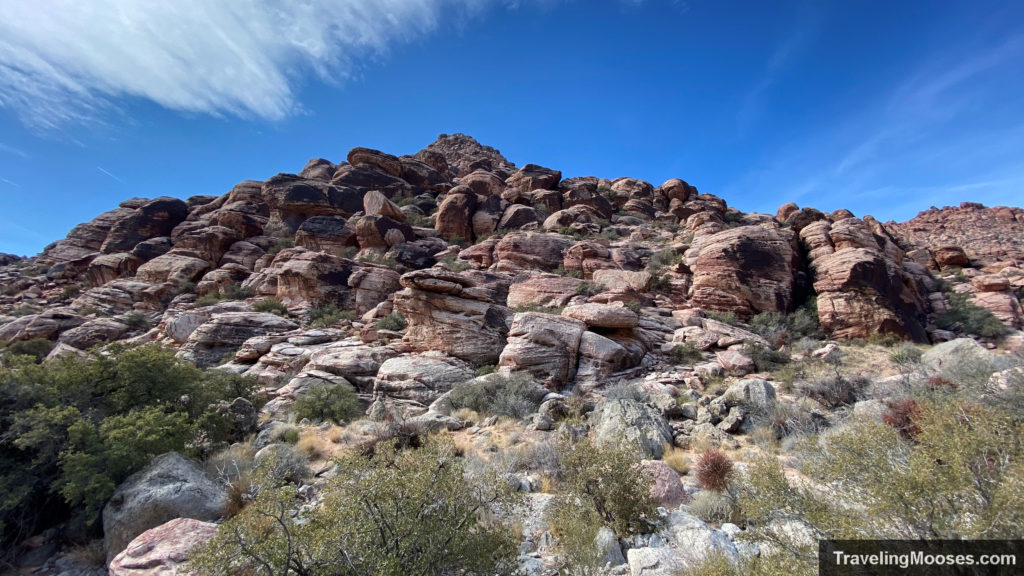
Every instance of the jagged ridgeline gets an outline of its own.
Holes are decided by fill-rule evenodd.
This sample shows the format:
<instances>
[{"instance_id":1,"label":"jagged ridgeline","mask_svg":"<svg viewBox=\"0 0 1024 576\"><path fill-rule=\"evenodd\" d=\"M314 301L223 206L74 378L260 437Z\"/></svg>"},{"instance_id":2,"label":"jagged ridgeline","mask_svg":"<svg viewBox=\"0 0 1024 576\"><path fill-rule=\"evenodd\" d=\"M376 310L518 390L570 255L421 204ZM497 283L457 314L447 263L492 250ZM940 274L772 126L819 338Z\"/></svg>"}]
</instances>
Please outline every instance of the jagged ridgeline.
<instances>
[{"instance_id":1,"label":"jagged ridgeline","mask_svg":"<svg viewBox=\"0 0 1024 576\"><path fill-rule=\"evenodd\" d=\"M731 457L710 449L749 446L775 455L781 441L860 419L873 425L834 437L856 448L865 438L903 453L926 449L929 435L956 425L961 391L1007 404L1019 373L993 349L1020 347L1024 280L1024 210L971 204L926 211L904 224L786 204L773 215L744 212L676 177L657 186L634 178L569 177L538 164L517 165L468 136L455 133L407 157L356 147L341 164L314 158L298 173L240 183L224 195L125 200L30 258L0 255L0 482L3 542L11 556L101 537L111 574L139 576L125 567L153 556L170 569L183 558L182 546L211 541L201 565L215 575L245 547L211 522L227 520L239 538L258 537L259 513L286 527L297 509L314 516L297 537L315 555L323 538L356 542L344 558L360 560L365 574L387 565L409 575L517 568L536 575L554 567L555 550L575 566L661 563L678 573L697 562L678 558L696 539L712 543L734 568L746 549L731 540L743 519L767 525L782 473L766 463L738 496ZM464 543L455 555L393 555L369 536L331 532L340 526L383 521L345 504L402 502L439 513L431 530ZM503 491L508 479L577 530L548 533L536 509L526 515L522 542L479 511L512 499ZM993 408L991 440L1020 424ZM590 486L612 477L630 493L590 494ZM365 492L338 472L351 469L377 483ZM426 461L449 463L434 477L416 475ZM988 510L957 511L950 518L988 518ZM836 474L859 468L855 462L826 462ZM905 392L946 390L940 401ZM527 543L546 555L514 557ZM409 482L397 482L392 469L408 470ZM880 491L878 510L895 508ZM1013 532L992 519L994 534ZM655 503L673 511L656 519ZM199 495L182 501L183 485ZM839 487L848 478L821 477ZM987 441L966 433L962 442Z\"/></svg>"}]
</instances>

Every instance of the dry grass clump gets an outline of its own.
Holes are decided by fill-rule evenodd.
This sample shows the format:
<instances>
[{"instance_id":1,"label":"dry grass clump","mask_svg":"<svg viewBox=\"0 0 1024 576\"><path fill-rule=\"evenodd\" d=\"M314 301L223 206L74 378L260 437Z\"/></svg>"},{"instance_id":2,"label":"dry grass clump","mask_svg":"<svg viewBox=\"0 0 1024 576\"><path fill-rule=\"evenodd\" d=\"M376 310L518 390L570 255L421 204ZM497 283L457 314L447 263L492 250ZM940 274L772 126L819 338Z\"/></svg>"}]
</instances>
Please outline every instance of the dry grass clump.
<instances>
[{"instance_id":1,"label":"dry grass clump","mask_svg":"<svg viewBox=\"0 0 1024 576\"><path fill-rule=\"evenodd\" d=\"M690 471L690 461L686 451L666 443L663 447L663 454L662 459L667 465L681 476L685 476Z\"/></svg>"},{"instance_id":2,"label":"dry grass clump","mask_svg":"<svg viewBox=\"0 0 1024 576\"><path fill-rule=\"evenodd\" d=\"M295 445L296 449L305 455L311 460L315 460L322 459L328 455L329 450L326 442L319 435L316 430L309 430L302 434Z\"/></svg>"}]
</instances>

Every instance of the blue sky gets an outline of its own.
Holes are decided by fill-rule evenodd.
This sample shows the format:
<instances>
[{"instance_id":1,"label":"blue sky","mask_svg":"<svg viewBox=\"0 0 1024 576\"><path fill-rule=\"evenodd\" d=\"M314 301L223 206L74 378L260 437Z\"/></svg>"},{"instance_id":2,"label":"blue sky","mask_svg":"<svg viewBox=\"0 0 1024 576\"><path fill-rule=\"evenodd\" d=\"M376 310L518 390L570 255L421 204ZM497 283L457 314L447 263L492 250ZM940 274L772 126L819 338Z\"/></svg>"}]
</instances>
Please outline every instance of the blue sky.
<instances>
[{"instance_id":1,"label":"blue sky","mask_svg":"<svg viewBox=\"0 0 1024 576\"><path fill-rule=\"evenodd\" d=\"M906 220L921 210L966 201L1022 205L1024 173L1024 2L808 2L677 0L346 0L145 3L131 0L49 1L7 0L0 26L0 252L34 254L77 224L134 196L222 194L238 181L298 171L311 156L341 161L352 146L369 146L397 154L413 153L444 133L464 132L498 148L517 165L533 162L562 170L564 175L635 176L655 183L677 176L743 210L772 213L787 200L829 211L843 207L884 220Z\"/></svg>"}]
</instances>

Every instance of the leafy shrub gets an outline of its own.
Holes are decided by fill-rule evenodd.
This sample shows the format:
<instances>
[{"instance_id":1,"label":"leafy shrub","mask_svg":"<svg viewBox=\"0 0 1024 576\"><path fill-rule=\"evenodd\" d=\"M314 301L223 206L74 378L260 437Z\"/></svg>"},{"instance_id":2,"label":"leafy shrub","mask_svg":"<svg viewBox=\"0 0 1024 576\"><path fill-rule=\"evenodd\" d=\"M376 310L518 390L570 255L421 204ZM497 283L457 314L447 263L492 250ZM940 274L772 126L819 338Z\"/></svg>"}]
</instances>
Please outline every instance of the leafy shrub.
<instances>
[{"instance_id":1,"label":"leafy shrub","mask_svg":"<svg viewBox=\"0 0 1024 576\"><path fill-rule=\"evenodd\" d=\"M565 477L563 493L557 496L553 503L552 524L562 543L568 566L576 573L593 573L600 559L600 551L595 548L595 537L602 526L609 526L620 538L649 531L657 517L655 505L650 493L652 481L633 452L618 446L597 447L590 439L586 438L574 445L562 444L559 448Z\"/></svg>"},{"instance_id":2,"label":"leafy shrub","mask_svg":"<svg viewBox=\"0 0 1024 576\"><path fill-rule=\"evenodd\" d=\"M288 310L285 305L275 298L271 298L267 297L253 304L252 309L257 312L271 313L283 316L288 316Z\"/></svg>"},{"instance_id":3,"label":"leafy shrub","mask_svg":"<svg viewBox=\"0 0 1024 576\"><path fill-rule=\"evenodd\" d=\"M53 349L54 343L44 338L36 338L32 339L15 342L8 346L5 352L6 356L22 355L31 356L36 363L40 363Z\"/></svg>"},{"instance_id":4,"label":"leafy shrub","mask_svg":"<svg viewBox=\"0 0 1024 576\"><path fill-rule=\"evenodd\" d=\"M220 292L221 299L228 300L244 300L253 296L254 293L251 287L243 287L239 285L230 285Z\"/></svg>"},{"instance_id":5,"label":"leafy shrub","mask_svg":"<svg viewBox=\"0 0 1024 576\"><path fill-rule=\"evenodd\" d=\"M465 261L459 260L455 254L450 254L442 259L442 263L450 270L454 272L459 273L466 271L472 268L472 265Z\"/></svg>"},{"instance_id":6,"label":"leafy shrub","mask_svg":"<svg viewBox=\"0 0 1024 576\"><path fill-rule=\"evenodd\" d=\"M195 303L194 303L196 307L205 307L213 305L219 303L221 299L219 293L213 292L200 297L196 299Z\"/></svg>"},{"instance_id":7,"label":"leafy shrub","mask_svg":"<svg viewBox=\"0 0 1024 576\"><path fill-rule=\"evenodd\" d=\"M487 364L476 369L475 374L476 377L482 376L496 372L496 366L492 364Z\"/></svg>"},{"instance_id":8,"label":"leafy shrub","mask_svg":"<svg viewBox=\"0 0 1024 576\"><path fill-rule=\"evenodd\" d=\"M722 491L726 489L733 475L733 463L724 453L716 449L703 451L696 464L695 468L699 485L706 490Z\"/></svg>"},{"instance_id":9,"label":"leafy shrub","mask_svg":"<svg viewBox=\"0 0 1024 576\"><path fill-rule=\"evenodd\" d=\"M575 293L578 295L589 297L600 293L606 290L605 286L585 281L578 284Z\"/></svg>"},{"instance_id":10,"label":"leafy shrub","mask_svg":"<svg viewBox=\"0 0 1024 576\"><path fill-rule=\"evenodd\" d=\"M537 386L531 378L521 375L506 376L498 374L493 374L483 378L478 378L455 386L449 394L449 400L456 409L464 408L485 414L504 416L520 419L536 412L541 400L546 392Z\"/></svg>"},{"instance_id":11,"label":"leafy shrub","mask_svg":"<svg viewBox=\"0 0 1024 576\"><path fill-rule=\"evenodd\" d=\"M731 325L736 326L740 323L739 319L734 311L726 311L722 312L716 311L704 311L705 317Z\"/></svg>"},{"instance_id":12,"label":"leafy shrub","mask_svg":"<svg viewBox=\"0 0 1024 576\"><path fill-rule=\"evenodd\" d=\"M1024 470L1020 466L1024 448L1011 415L1003 410L955 398L947 398L937 402L919 400L918 433L911 440L890 425L870 419L853 421L843 428L801 445L799 471L812 482L789 484L777 458L767 456L755 462L741 486L740 507L755 539L766 539L795 552L802 560L813 561L817 554L817 545L803 546L790 534L770 529L774 519L802 522L818 539L931 539L1016 538L1024 516Z\"/></svg>"},{"instance_id":13,"label":"leafy shrub","mask_svg":"<svg viewBox=\"0 0 1024 576\"><path fill-rule=\"evenodd\" d=\"M225 428L215 415L217 403L243 397L259 407L254 381L229 373L202 370L155 345L132 348L114 344L83 359L72 355L40 366L25 357L12 359L9 367L0 367L0 542L6 545L62 521L94 526L99 511L117 485L149 462L153 456L172 450L195 454L214 443L238 440L242 432L234 426Z\"/></svg>"},{"instance_id":14,"label":"leafy shrub","mask_svg":"<svg viewBox=\"0 0 1024 576\"><path fill-rule=\"evenodd\" d=\"M743 346L742 353L753 361L757 370L761 372L768 372L773 371L789 362L790 358L788 354L768 348L761 344L750 342Z\"/></svg>"},{"instance_id":15,"label":"leafy shrub","mask_svg":"<svg viewBox=\"0 0 1024 576\"><path fill-rule=\"evenodd\" d=\"M323 328L331 326L340 321L355 321L358 317L356 312L351 310L342 310L333 304L325 304L312 307L309 311L311 326Z\"/></svg>"},{"instance_id":16,"label":"leafy shrub","mask_svg":"<svg viewBox=\"0 0 1024 576\"><path fill-rule=\"evenodd\" d=\"M766 339L772 346L777 347L794 342L802 338L817 338L821 336L816 307L816 301L812 298L803 306L788 315L772 311L759 313L751 318L749 324L751 330Z\"/></svg>"},{"instance_id":17,"label":"leafy shrub","mask_svg":"<svg viewBox=\"0 0 1024 576\"><path fill-rule=\"evenodd\" d=\"M430 228L434 228L434 222L431 217L413 212L406 213L406 218L405 223L413 227Z\"/></svg>"},{"instance_id":18,"label":"leafy shrub","mask_svg":"<svg viewBox=\"0 0 1024 576\"><path fill-rule=\"evenodd\" d=\"M403 330L408 326L407 322L403 316L397 312L392 312L392 313L378 321L375 326L378 330L399 331Z\"/></svg>"},{"instance_id":19,"label":"leafy shrub","mask_svg":"<svg viewBox=\"0 0 1024 576\"><path fill-rule=\"evenodd\" d=\"M312 421L330 421L338 423L358 418L362 413L356 392L352 386L344 384L313 387L295 401L293 411L299 419L307 418Z\"/></svg>"},{"instance_id":20,"label":"leafy shrub","mask_svg":"<svg viewBox=\"0 0 1024 576\"><path fill-rule=\"evenodd\" d=\"M215 537L194 554L192 568L207 576L232 576L238 574L378 574L384 576L443 574L506 574L515 571L516 538L509 525L491 511L512 509L518 500L507 484L492 475L467 478L463 461L455 456L452 444L438 441L416 450L381 449L371 457L345 456L339 462L339 475L329 481L323 492L323 505L303 514L300 522L293 521L289 511L300 504L294 485L261 490L254 503L233 519L226 521Z\"/></svg>"},{"instance_id":21,"label":"leafy shrub","mask_svg":"<svg viewBox=\"0 0 1024 576\"><path fill-rule=\"evenodd\" d=\"M69 285L64 287L60 295L60 299L65 301L72 300L80 295L81 291L80 286L76 285Z\"/></svg>"},{"instance_id":22,"label":"leafy shrub","mask_svg":"<svg viewBox=\"0 0 1024 576\"><path fill-rule=\"evenodd\" d=\"M149 320L144 313L137 311L131 311L124 315L121 320L130 330L138 330L145 329L149 324Z\"/></svg>"},{"instance_id":23,"label":"leafy shrub","mask_svg":"<svg viewBox=\"0 0 1024 576\"><path fill-rule=\"evenodd\" d=\"M1001 339L1012 331L988 310L973 303L966 294L948 293L951 310L935 318L935 323L939 328L953 331L959 334L975 334L986 338Z\"/></svg>"},{"instance_id":24,"label":"leafy shrub","mask_svg":"<svg viewBox=\"0 0 1024 576\"><path fill-rule=\"evenodd\" d=\"M656 273L652 273L649 288L650 291L663 294L670 294L672 290L671 277L666 274Z\"/></svg>"},{"instance_id":25,"label":"leafy shrub","mask_svg":"<svg viewBox=\"0 0 1024 576\"><path fill-rule=\"evenodd\" d=\"M653 272L659 272L668 267L674 266L682 262L682 256L673 249L666 249L653 253L649 258L647 268Z\"/></svg>"},{"instance_id":26,"label":"leafy shrub","mask_svg":"<svg viewBox=\"0 0 1024 576\"><path fill-rule=\"evenodd\" d=\"M273 246L268 250L267 254L276 254L280 252L285 249L294 247L295 243L293 238L278 238Z\"/></svg>"},{"instance_id":27,"label":"leafy shrub","mask_svg":"<svg viewBox=\"0 0 1024 576\"><path fill-rule=\"evenodd\" d=\"M186 281L178 286L174 293L177 295L190 294L194 294L196 289L196 284L191 281Z\"/></svg>"}]
</instances>

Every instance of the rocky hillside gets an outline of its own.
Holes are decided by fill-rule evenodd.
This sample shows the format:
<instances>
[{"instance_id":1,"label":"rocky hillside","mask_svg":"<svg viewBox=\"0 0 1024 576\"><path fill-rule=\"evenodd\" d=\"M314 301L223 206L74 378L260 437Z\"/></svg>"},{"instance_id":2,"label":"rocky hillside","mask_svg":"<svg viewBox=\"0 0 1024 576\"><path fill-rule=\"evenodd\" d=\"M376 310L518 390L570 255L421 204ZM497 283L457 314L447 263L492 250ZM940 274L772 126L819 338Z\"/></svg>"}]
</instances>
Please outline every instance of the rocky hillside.
<instances>
[{"instance_id":1,"label":"rocky hillside","mask_svg":"<svg viewBox=\"0 0 1024 576\"><path fill-rule=\"evenodd\" d=\"M365 148L352 149L343 163L313 158L299 173L240 183L224 195L127 199L27 260L0 254L0 348L52 359L81 358L109 343L156 344L195 366L248 376L259 383L265 407L237 401L220 411L245 424L245 448L266 455L295 424L295 405L322 388L352 387L370 423L401 423L415 434L446 431L492 466L510 445L544 446L591 436L599 446L630 439L655 479L658 502L673 511L698 490L664 464L676 449L695 451L711 443L733 448L766 426L774 440L836 424L872 384L886 392L858 409L881 418L905 360L864 353L863 345L949 342L949 353L989 359L987 350L1021 346L1024 211L972 205L929 211L904 224L786 204L774 215L743 213L676 177L657 186L634 178L563 177L561 171L532 164L517 167L495 150L458 133L444 136L415 154L400 157ZM102 514L110 574L141 576L150 553L173 568L181 533L198 530L203 541L217 532L216 525L162 522L179 516L215 522L229 497L186 458L163 456L120 487ZM665 516L671 536L621 535L609 561L619 574L678 574L677 552L700 540L737 558L746 548L732 539L740 528L719 518L717 529L681 510ZM525 574L550 574L559 564L550 533L527 513L518 565ZM170 503L200 512L145 515L162 478L203 487L211 502ZM486 417L486 410L456 400L467 385L480 387L503 399L517 389L526 408L502 407L508 422ZM302 420L302 437L347 446L372 433L362 420L339 430ZM509 467L522 491L541 496L542 474ZM325 464L300 498L310 510L331 466ZM856 378L839 374L843 365L878 371ZM333 452L317 447L309 456L322 464ZM660 561L676 568L645 572ZM920 358L920 350L908 345L907 357ZM945 355L930 361L935 375ZM207 456L225 445L200 449Z\"/></svg>"}]
</instances>

